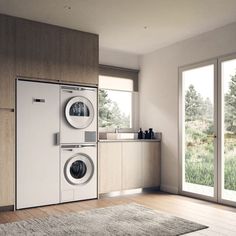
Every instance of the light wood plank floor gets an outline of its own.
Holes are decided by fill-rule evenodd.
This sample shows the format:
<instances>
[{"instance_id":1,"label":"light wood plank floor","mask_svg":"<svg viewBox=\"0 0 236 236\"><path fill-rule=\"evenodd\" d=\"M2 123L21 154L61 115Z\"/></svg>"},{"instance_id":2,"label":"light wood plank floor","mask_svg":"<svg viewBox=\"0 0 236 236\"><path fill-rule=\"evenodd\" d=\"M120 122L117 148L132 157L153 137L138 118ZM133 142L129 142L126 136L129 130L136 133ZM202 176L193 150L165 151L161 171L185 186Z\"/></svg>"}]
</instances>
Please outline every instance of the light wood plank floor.
<instances>
[{"instance_id":1,"label":"light wood plank floor","mask_svg":"<svg viewBox=\"0 0 236 236\"><path fill-rule=\"evenodd\" d=\"M188 234L189 235L211 235L217 236L219 235L236 236L236 208L224 206L217 204L181 196L164 193L141 193L137 194L108 198L108 197L97 200L92 200L49 206L35 208L15 211L16 212L0 212L0 223L5 223L35 218L44 217L51 215L57 215L72 212L80 211L97 208L111 206L120 204L137 203L154 209L203 224L208 226L210 228Z\"/></svg>"}]
</instances>

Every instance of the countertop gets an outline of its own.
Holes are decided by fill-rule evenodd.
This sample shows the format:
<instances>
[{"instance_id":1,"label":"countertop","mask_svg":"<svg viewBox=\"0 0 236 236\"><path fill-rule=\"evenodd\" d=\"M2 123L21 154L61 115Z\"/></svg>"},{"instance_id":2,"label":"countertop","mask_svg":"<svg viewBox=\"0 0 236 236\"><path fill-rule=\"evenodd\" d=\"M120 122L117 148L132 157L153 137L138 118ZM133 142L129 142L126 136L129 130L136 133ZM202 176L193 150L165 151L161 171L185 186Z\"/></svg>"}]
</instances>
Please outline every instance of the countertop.
<instances>
[{"instance_id":1,"label":"countertop","mask_svg":"<svg viewBox=\"0 0 236 236\"><path fill-rule=\"evenodd\" d=\"M161 142L161 140L159 139L116 139L112 140L104 139L100 139L99 142Z\"/></svg>"}]
</instances>

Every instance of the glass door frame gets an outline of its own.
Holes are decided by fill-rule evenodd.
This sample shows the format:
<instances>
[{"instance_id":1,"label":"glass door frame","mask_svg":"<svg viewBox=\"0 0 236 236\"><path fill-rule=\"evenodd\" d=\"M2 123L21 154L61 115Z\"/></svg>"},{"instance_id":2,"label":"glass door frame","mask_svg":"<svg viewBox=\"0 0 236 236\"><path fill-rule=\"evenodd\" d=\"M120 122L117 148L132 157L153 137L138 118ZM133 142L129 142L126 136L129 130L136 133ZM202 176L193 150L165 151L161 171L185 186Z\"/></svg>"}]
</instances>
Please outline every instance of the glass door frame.
<instances>
[{"instance_id":1,"label":"glass door frame","mask_svg":"<svg viewBox=\"0 0 236 236\"><path fill-rule=\"evenodd\" d=\"M217 59L212 59L205 61L201 62L190 65L179 67L179 86L178 90L179 104L179 126L178 124L179 132L179 146L178 144L179 152L179 193L182 195L193 197L210 201L217 202L218 200L218 186L219 188L218 181L218 164L219 154L218 156L219 151L218 149L219 145L218 126L218 90L218 86L217 79L218 81L218 76L217 65L218 67ZM183 159L184 161L183 154L184 147L183 138L183 120L184 116L183 91L183 82L182 73L187 70L196 69L200 67L208 66L209 64L214 66L214 103L214 193L213 197L208 196L190 192L183 190L183 172L184 174L183 165Z\"/></svg>"},{"instance_id":2,"label":"glass door frame","mask_svg":"<svg viewBox=\"0 0 236 236\"><path fill-rule=\"evenodd\" d=\"M223 108L222 108L224 104L223 105L222 100L224 93L224 88L223 83L221 63L226 61L236 59L236 53L224 56L218 58L218 109L218 133L219 137L218 144L218 151L219 155L218 162L218 202L223 204L232 206L236 206L236 201L227 200L222 198L222 194L224 186L222 180L223 180L224 172L224 161L223 163L224 149L223 147L224 143L224 132L223 128L224 128L223 124L224 118L224 114L222 114Z\"/></svg>"}]
</instances>

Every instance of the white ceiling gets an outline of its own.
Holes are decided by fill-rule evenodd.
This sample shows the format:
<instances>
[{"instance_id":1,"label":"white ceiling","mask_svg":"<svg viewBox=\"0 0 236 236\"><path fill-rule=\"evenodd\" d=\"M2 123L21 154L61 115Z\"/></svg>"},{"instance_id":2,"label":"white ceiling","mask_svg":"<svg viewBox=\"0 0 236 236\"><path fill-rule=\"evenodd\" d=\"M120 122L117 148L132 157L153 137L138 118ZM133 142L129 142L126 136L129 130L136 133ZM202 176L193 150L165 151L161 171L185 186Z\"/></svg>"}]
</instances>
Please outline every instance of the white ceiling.
<instances>
[{"instance_id":1,"label":"white ceiling","mask_svg":"<svg viewBox=\"0 0 236 236\"><path fill-rule=\"evenodd\" d=\"M157 49L211 30L236 21L236 0L0 0L0 12L6 14L34 20L80 30L99 34L100 38L100 48L112 49L139 54L147 53Z\"/></svg>"}]
</instances>

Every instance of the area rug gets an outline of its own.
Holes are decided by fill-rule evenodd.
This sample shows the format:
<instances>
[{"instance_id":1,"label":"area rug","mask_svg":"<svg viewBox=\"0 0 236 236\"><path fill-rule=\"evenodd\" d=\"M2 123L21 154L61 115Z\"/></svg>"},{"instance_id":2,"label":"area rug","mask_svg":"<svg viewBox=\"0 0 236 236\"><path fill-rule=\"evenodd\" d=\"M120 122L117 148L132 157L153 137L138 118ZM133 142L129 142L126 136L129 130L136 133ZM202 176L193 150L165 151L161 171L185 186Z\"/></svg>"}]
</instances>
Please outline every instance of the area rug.
<instances>
[{"instance_id":1,"label":"area rug","mask_svg":"<svg viewBox=\"0 0 236 236\"><path fill-rule=\"evenodd\" d=\"M29 235L41 236L42 235L58 236L67 235L77 235L108 236L113 235L122 236L126 235L133 236L166 236L181 235L195 231L207 228L206 226L173 216L150 209L138 204L129 204L125 205L119 205L110 207L95 209L87 211L67 214L36 219L33 219L0 225L0 235L22 236Z\"/></svg>"}]
</instances>

